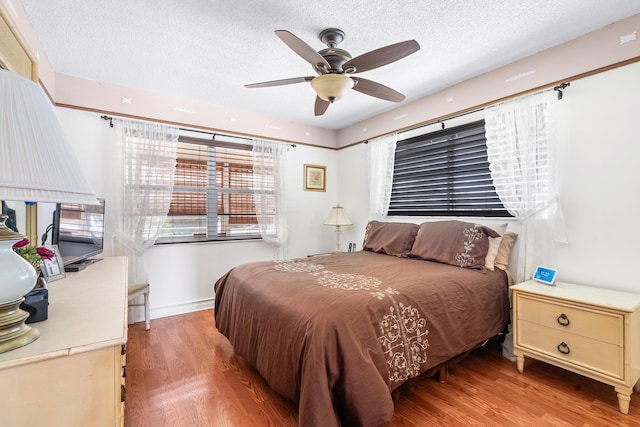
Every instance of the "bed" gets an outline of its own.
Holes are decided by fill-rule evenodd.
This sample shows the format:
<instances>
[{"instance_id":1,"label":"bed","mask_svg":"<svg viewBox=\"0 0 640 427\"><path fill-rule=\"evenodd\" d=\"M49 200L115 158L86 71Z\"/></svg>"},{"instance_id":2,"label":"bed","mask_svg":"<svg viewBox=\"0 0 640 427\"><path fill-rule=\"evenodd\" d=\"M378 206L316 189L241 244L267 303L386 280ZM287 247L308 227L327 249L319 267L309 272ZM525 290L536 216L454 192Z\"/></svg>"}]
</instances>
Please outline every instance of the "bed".
<instances>
[{"instance_id":1,"label":"bed","mask_svg":"<svg viewBox=\"0 0 640 427\"><path fill-rule=\"evenodd\" d=\"M298 405L300 426L378 426L390 421L393 415L392 392L407 381L468 351L503 331L509 319L508 276L502 268L487 268L486 256L492 246L498 247L502 234L489 227L458 221L441 221L435 225L370 222L367 227L363 251L316 256L282 261L256 262L236 266L215 283L215 320L217 329L229 339L236 352L258 371L275 391Z\"/></svg>"}]
</instances>

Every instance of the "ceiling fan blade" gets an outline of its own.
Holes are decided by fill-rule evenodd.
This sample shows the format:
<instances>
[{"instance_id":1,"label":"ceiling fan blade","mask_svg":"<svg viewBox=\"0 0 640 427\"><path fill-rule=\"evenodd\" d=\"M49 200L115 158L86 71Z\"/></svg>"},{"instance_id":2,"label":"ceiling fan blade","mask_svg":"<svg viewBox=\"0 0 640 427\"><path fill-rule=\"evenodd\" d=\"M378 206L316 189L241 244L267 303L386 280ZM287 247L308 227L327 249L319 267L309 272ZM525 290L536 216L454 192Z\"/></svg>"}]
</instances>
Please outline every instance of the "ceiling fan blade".
<instances>
[{"instance_id":1,"label":"ceiling fan blade","mask_svg":"<svg viewBox=\"0 0 640 427\"><path fill-rule=\"evenodd\" d=\"M358 77L351 77L355 82L353 89L367 95L394 102L402 102L406 98L403 94L392 89L386 86L376 82Z\"/></svg>"},{"instance_id":2,"label":"ceiling fan blade","mask_svg":"<svg viewBox=\"0 0 640 427\"><path fill-rule=\"evenodd\" d=\"M328 108L330 104L330 102L324 100L317 96L316 98L314 111L315 115L316 116L320 116L324 114Z\"/></svg>"},{"instance_id":3,"label":"ceiling fan blade","mask_svg":"<svg viewBox=\"0 0 640 427\"><path fill-rule=\"evenodd\" d=\"M308 76L306 77L300 77L284 79L272 81L263 82L245 85L245 87L250 88L255 88L276 86L292 84L298 83L309 82L315 78L312 76Z\"/></svg>"},{"instance_id":4,"label":"ceiling fan blade","mask_svg":"<svg viewBox=\"0 0 640 427\"><path fill-rule=\"evenodd\" d=\"M346 72L354 72L359 73L380 67L389 64L405 57L419 50L420 47L416 40L408 40L383 47L358 56L350 60L343 64L342 69ZM353 71L349 71L350 68L356 69Z\"/></svg>"},{"instance_id":5,"label":"ceiling fan blade","mask_svg":"<svg viewBox=\"0 0 640 427\"><path fill-rule=\"evenodd\" d=\"M323 57L304 41L288 31L284 30L276 30L275 32L278 37L290 48L313 66L321 68L325 67L329 70L331 67L324 57Z\"/></svg>"}]
</instances>

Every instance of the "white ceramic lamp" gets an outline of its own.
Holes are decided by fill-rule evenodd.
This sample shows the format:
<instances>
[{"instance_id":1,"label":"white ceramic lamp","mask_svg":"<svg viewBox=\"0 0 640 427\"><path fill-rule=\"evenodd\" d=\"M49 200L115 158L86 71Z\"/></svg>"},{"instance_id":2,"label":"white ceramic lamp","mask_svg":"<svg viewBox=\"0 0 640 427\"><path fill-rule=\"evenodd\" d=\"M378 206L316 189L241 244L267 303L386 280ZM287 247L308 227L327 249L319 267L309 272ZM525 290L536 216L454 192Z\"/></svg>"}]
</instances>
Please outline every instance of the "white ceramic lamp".
<instances>
[{"instance_id":1,"label":"white ceramic lamp","mask_svg":"<svg viewBox=\"0 0 640 427\"><path fill-rule=\"evenodd\" d=\"M15 73L0 69L0 147L0 200L39 202L98 203L94 193L86 181L79 163L67 145L64 134L51 104L44 92L37 84ZM5 227L5 217L0 224L0 353L26 345L38 338L39 332L34 328L23 323L29 314L19 309L23 296L34 288L37 277L34 267L11 249L13 244L25 237Z\"/></svg>"},{"instance_id":2,"label":"white ceramic lamp","mask_svg":"<svg viewBox=\"0 0 640 427\"><path fill-rule=\"evenodd\" d=\"M0 215L0 349L0 353L28 344L39 337L38 331L24 323L30 314L18 308L20 303L24 300L23 296L33 289L38 275L32 265L13 250L12 245L26 237L11 230L5 225L7 215Z\"/></svg>"}]
</instances>

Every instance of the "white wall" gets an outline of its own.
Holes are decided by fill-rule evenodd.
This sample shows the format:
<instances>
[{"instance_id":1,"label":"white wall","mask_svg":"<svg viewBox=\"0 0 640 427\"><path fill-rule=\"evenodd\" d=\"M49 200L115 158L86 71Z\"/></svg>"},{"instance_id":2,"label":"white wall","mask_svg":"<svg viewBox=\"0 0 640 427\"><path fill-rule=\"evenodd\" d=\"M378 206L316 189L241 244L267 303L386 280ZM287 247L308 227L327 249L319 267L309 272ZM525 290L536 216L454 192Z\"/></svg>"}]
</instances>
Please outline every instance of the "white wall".
<instances>
[{"instance_id":1,"label":"white wall","mask_svg":"<svg viewBox=\"0 0 640 427\"><path fill-rule=\"evenodd\" d=\"M353 226L343 227L341 236L342 250L346 250L349 242L356 243L356 249L361 251L365 228L369 219L369 197L368 174L368 157L367 144L361 143L339 151L338 162L339 174L338 201L344 207L353 223Z\"/></svg>"},{"instance_id":2,"label":"white wall","mask_svg":"<svg viewBox=\"0 0 640 427\"><path fill-rule=\"evenodd\" d=\"M640 227L635 223L638 217L640 190L640 62L570 83L560 104L558 184L565 215L569 244L565 246L551 245L550 255L559 271L559 280L570 281L591 285L631 291L640 293L640 283L637 272L640 236Z\"/></svg>"},{"instance_id":3,"label":"white wall","mask_svg":"<svg viewBox=\"0 0 640 427\"><path fill-rule=\"evenodd\" d=\"M570 87L565 90L563 100L558 103L558 132L559 136L557 181L570 244L564 245L548 242L547 264L559 270L558 280L640 293L640 281L637 276L640 235L640 227L635 224L640 206L640 75L640 62L572 82ZM345 230L344 240L362 242L365 226L368 220L368 187L366 163L366 144L359 144L339 151L340 183L338 195L356 225ZM407 221L419 223L430 218L405 218L389 217L390 221ZM512 220L508 228L518 232L520 225Z\"/></svg>"},{"instance_id":4,"label":"white wall","mask_svg":"<svg viewBox=\"0 0 640 427\"><path fill-rule=\"evenodd\" d=\"M244 242L212 242L208 243L161 245L149 249L142 259L151 284L150 303L152 317L161 317L213 306L213 286L216 280L234 266L246 262L274 259L273 248L261 241ZM322 225L332 206L337 202L338 154L337 150L301 145L288 150L288 165L287 176L288 190L289 240L287 246L287 257L302 257L316 253L331 251L335 245L333 229ZM116 131L100 118L100 114L72 109L55 108L68 140L82 165L83 171L99 197L105 198L106 220L105 256L111 255L111 236L115 227L109 210L113 205L113 169L110 161L116 140ZM327 167L327 192L309 192L303 190L303 167L305 163L323 165ZM42 231L51 221L51 205L42 205L39 209L39 227ZM140 317L140 312L131 314L136 318Z\"/></svg>"}]
</instances>

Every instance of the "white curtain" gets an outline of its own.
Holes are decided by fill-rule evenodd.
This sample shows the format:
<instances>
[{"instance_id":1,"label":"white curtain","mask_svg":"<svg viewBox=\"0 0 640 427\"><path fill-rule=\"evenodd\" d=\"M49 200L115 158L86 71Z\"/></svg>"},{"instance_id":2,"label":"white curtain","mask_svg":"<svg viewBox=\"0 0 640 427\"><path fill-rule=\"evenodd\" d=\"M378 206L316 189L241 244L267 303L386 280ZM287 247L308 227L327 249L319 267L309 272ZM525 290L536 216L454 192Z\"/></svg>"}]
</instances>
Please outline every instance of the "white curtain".
<instances>
[{"instance_id":1,"label":"white curtain","mask_svg":"<svg viewBox=\"0 0 640 427\"><path fill-rule=\"evenodd\" d=\"M287 144L254 139L253 144L253 158L254 180L253 196L259 228L262 239L274 248L274 259L287 259L286 242L288 237L287 220L286 157L288 146Z\"/></svg>"},{"instance_id":2,"label":"white curtain","mask_svg":"<svg viewBox=\"0 0 640 427\"><path fill-rule=\"evenodd\" d=\"M118 163L114 169L114 177L118 182L117 189L119 193L116 198L114 211L117 218L113 247L116 254L128 256L129 266L129 283L140 283L148 281L143 262L142 254L156 242L168 213L173 191L176 161L176 154L179 132L178 128L160 124L125 120L114 120L118 136L116 159Z\"/></svg>"},{"instance_id":3,"label":"white curtain","mask_svg":"<svg viewBox=\"0 0 640 427\"><path fill-rule=\"evenodd\" d=\"M508 101L486 109L485 114L488 159L493 180L497 193L507 210L519 220L522 226L519 241L519 257L517 265L516 281L520 282L531 278L538 264L548 264L549 243L554 240L560 243L567 243L564 227L564 220L556 189L555 158L556 139L554 106L558 102L554 91L548 90Z\"/></svg>"},{"instance_id":4,"label":"white curtain","mask_svg":"<svg viewBox=\"0 0 640 427\"><path fill-rule=\"evenodd\" d=\"M368 143L369 165L369 215L371 219L380 220L387 216L390 202L393 179L393 175L396 144L397 146L398 135L394 133L370 140Z\"/></svg>"}]
</instances>

